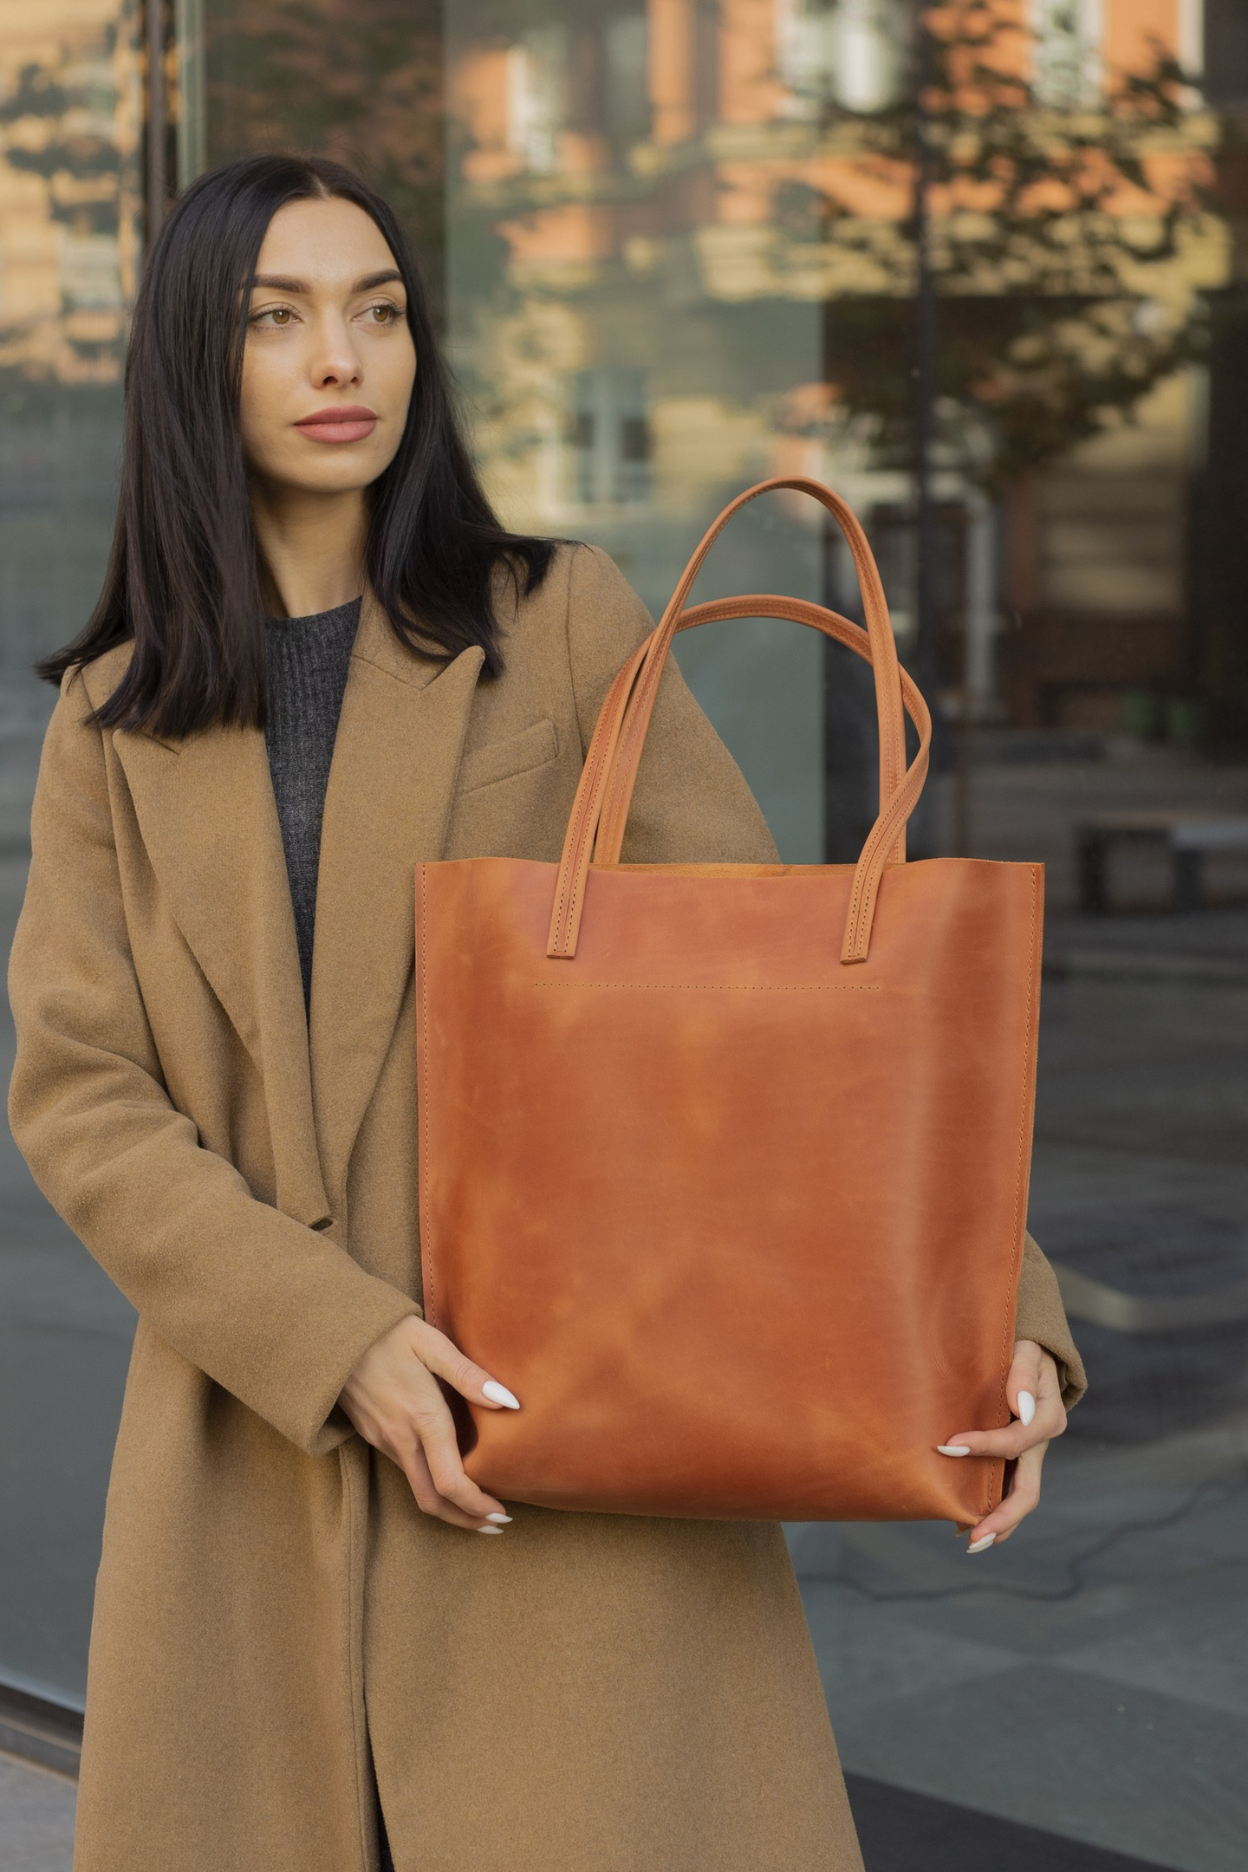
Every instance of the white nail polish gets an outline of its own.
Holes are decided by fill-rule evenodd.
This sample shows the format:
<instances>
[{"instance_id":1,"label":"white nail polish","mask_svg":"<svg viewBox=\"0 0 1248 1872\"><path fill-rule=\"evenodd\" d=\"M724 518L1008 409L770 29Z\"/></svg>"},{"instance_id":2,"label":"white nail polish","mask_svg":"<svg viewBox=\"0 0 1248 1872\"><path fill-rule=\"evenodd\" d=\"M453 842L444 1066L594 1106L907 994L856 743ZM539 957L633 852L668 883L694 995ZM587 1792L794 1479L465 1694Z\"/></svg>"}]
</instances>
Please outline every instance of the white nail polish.
<instances>
[{"instance_id":1,"label":"white nail polish","mask_svg":"<svg viewBox=\"0 0 1248 1872\"><path fill-rule=\"evenodd\" d=\"M965 1457L971 1453L969 1446L955 1445L936 1446L939 1453L952 1457Z\"/></svg>"},{"instance_id":2,"label":"white nail polish","mask_svg":"<svg viewBox=\"0 0 1248 1872\"><path fill-rule=\"evenodd\" d=\"M966 1550L968 1554L975 1554L985 1550L993 1545L996 1538L995 1534L989 1534L970 1544Z\"/></svg>"},{"instance_id":3,"label":"white nail polish","mask_svg":"<svg viewBox=\"0 0 1248 1872\"><path fill-rule=\"evenodd\" d=\"M492 1523L506 1524L511 1522L512 1517L505 1513L498 1512L487 1515L486 1520Z\"/></svg>"},{"instance_id":4,"label":"white nail polish","mask_svg":"<svg viewBox=\"0 0 1248 1872\"><path fill-rule=\"evenodd\" d=\"M520 1409L519 1400L503 1385L491 1379L486 1381L482 1388L484 1396L492 1402L513 1409Z\"/></svg>"},{"instance_id":5,"label":"white nail polish","mask_svg":"<svg viewBox=\"0 0 1248 1872\"><path fill-rule=\"evenodd\" d=\"M482 1534L499 1535L504 1531L501 1527L488 1525L484 1525L476 1528L477 1532Z\"/></svg>"},{"instance_id":6,"label":"white nail polish","mask_svg":"<svg viewBox=\"0 0 1248 1872\"><path fill-rule=\"evenodd\" d=\"M1027 1391L1021 1391L1018 1395L1018 1415L1021 1422L1025 1427L1030 1425L1034 1419L1036 1407L1036 1401L1033 1395Z\"/></svg>"}]
</instances>

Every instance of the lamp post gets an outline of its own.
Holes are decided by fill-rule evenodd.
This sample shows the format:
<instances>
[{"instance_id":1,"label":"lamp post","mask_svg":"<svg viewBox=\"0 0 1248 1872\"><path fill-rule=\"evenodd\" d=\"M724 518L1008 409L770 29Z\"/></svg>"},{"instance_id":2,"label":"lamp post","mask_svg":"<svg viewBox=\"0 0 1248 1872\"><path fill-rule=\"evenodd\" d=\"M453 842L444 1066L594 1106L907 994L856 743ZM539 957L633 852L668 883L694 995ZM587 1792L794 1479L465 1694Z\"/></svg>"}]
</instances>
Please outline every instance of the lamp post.
<instances>
[{"instance_id":1,"label":"lamp post","mask_svg":"<svg viewBox=\"0 0 1248 1872\"><path fill-rule=\"evenodd\" d=\"M915 255L915 287L912 340L912 468L914 515L914 633L911 660L913 674L932 711L931 768L935 775L950 765L948 725L938 696L941 680L937 638L937 558L940 522L933 490L933 454L938 335L937 286L932 247L931 197L934 167L929 93L936 76L935 46L928 18L928 0L915 0L912 31L913 135L913 191L912 224ZM913 856L933 856L938 844L937 792L928 785L909 824Z\"/></svg>"},{"instance_id":2,"label":"lamp post","mask_svg":"<svg viewBox=\"0 0 1248 1872\"><path fill-rule=\"evenodd\" d=\"M913 189L910 222L916 259L910 368L914 562L912 594L914 629L908 663L933 712L932 768L948 764L948 729L937 701L939 678L936 562L939 521L933 490L933 417L936 389L938 310L932 249L930 200L934 166L928 93L936 76L933 38L927 20L928 0L913 0L910 70L913 106ZM875 813L865 789L863 710L869 699L869 677L832 643L824 642L824 746L825 862L853 861ZM935 788L928 787L910 820L910 846L914 856L933 855L937 841ZM836 608L846 602L836 590L837 530L830 523L825 528L824 567L825 601ZM830 378L830 313L825 313L825 375Z\"/></svg>"},{"instance_id":3,"label":"lamp post","mask_svg":"<svg viewBox=\"0 0 1248 1872\"><path fill-rule=\"evenodd\" d=\"M912 366L912 438L915 532L915 625L914 658L919 686L930 685L937 674L934 603L934 563L936 516L932 493L932 434L936 371L937 325L936 285L932 261L930 203L932 160L927 94L933 79L933 44L926 18L926 0L916 0L913 32L914 106L914 176L913 223L916 266Z\"/></svg>"}]
</instances>

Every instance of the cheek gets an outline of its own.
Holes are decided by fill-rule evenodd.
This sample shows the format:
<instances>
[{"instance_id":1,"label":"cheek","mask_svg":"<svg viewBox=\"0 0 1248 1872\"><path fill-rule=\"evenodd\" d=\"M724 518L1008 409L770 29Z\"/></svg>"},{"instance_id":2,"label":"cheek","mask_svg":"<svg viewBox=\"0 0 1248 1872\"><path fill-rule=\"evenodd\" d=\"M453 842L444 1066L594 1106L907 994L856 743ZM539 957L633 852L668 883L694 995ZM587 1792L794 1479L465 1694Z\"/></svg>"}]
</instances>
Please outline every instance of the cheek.
<instances>
[{"instance_id":1,"label":"cheek","mask_svg":"<svg viewBox=\"0 0 1248 1872\"><path fill-rule=\"evenodd\" d=\"M414 387L416 371L415 349L409 340L406 344L394 346L387 359L387 391L396 406L405 406L409 400Z\"/></svg>"},{"instance_id":2,"label":"cheek","mask_svg":"<svg viewBox=\"0 0 1248 1872\"><path fill-rule=\"evenodd\" d=\"M280 417L282 402L278 372L273 369L273 361L250 343L245 352L240 393L240 427L246 457L256 463L271 453L279 441L283 426Z\"/></svg>"},{"instance_id":3,"label":"cheek","mask_svg":"<svg viewBox=\"0 0 1248 1872\"><path fill-rule=\"evenodd\" d=\"M370 376L380 404L394 414L395 421L386 434L384 461L377 466L377 473L387 466L397 452L416 379L416 362L414 348L410 345L386 347L384 354L376 359ZM376 433L380 442L383 432L379 429Z\"/></svg>"}]
</instances>

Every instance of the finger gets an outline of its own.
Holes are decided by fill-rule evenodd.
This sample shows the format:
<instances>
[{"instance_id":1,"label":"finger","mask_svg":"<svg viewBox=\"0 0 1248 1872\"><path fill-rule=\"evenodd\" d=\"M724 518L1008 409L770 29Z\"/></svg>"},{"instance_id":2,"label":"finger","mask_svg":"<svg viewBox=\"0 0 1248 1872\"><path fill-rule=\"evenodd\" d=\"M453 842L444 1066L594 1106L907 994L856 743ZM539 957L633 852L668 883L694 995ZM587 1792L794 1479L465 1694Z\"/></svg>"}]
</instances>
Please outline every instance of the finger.
<instances>
[{"instance_id":1,"label":"finger","mask_svg":"<svg viewBox=\"0 0 1248 1872\"><path fill-rule=\"evenodd\" d=\"M1018 1418L1002 1429L987 1431L958 1431L936 1449L943 1455L955 1459L971 1456L1016 1460L1028 1449L1044 1444L1063 1432L1065 1425L1065 1416L1060 1407L1042 1399L1031 1424L1025 1426Z\"/></svg>"},{"instance_id":2,"label":"finger","mask_svg":"<svg viewBox=\"0 0 1248 1872\"><path fill-rule=\"evenodd\" d=\"M1040 1445L1027 1450L1019 1459L1006 1494L999 1506L971 1529L967 1553L985 1551L992 1546L1003 1544L1039 1503L1041 1488L1041 1476L1046 1446Z\"/></svg>"},{"instance_id":3,"label":"finger","mask_svg":"<svg viewBox=\"0 0 1248 1872\"><path fill-rule=\"evenodd\" d=\"M1027 1425L1033 1421L1041 1388L1042 1363L1046 1355L1036 1341L1020 1340L1015 1344L1013 1361L1006 1381L1006 1395L1013 1415Z\"/></svg>"},{"instance_id":4,"label":"finger","mask_svg":"<svg viewBox=\"0 0 1248 1872\"><path fill-rule=\"evenodd\" d=\"M485 1533L502 1533L503 1525L469 1512L441 1493L435 1481L423 1448L415 1443L406 1453L401 1465L419 1507L424 1513L454 1526ZM511 1519L503 1515L503 1521Z\"/></svg>"},{"instance_id":5,"label":"finger","mask_svg":"<svg viewBox=\"0 0 1248 1872\"><path fill-rule=\"evenodd\" d=\"M419 1322L418 1348L420 1357L428 1368L469 1401L494 1409L520 1409L519 1401L509 1389L460 1351L446 1335L424 1322Z\"/></svg>"},{"instance_id":6,"label":"finger","mask_svg":"<svg viewBox=\"0 0 1248 1872\"><path fill-rule=\"evenodd\" d=\"M1043 1411L1052 1420L1055 1426L1050 1435L1061 1435L1067 1427L1067 1414L1062 1394L1061 1380L1056 1362L1047 1352L1041 1362L1040 1387L1038 1397L1038 1414Z\"/></svg>"},{"instance_id":7,"label":"finger","mask_svg":"<svg viewBox=\"0 0 1248 1872\"><path fill-rule=\"evenodd\" d=\"M440 1398L437 1405L421 1415L416 1426L425 1461L439 1496L476 1521L507 1514L502 1503L482 1490L465 1472L452 1419L444 1402Z\"/></svg>"},{"instance_id":8,"label":"finger","mask_svg":"<svg viewBox=\"0 0 1248 1872\"><path fill-rule=\"evenodd\" d=\"M1031 1342L1021 1341L1007 1380L1007 1397L1012 1395L1015 1415L1010 1425L997 1430L956 1432L938 1448L941 1454L954 1458L973 1454L1014 1460L1028 1448L1049 1441L1065 1432L1066 1414L1062 1401L1056 1365L1051 1356Z\"/></svg>"}]
</instances>

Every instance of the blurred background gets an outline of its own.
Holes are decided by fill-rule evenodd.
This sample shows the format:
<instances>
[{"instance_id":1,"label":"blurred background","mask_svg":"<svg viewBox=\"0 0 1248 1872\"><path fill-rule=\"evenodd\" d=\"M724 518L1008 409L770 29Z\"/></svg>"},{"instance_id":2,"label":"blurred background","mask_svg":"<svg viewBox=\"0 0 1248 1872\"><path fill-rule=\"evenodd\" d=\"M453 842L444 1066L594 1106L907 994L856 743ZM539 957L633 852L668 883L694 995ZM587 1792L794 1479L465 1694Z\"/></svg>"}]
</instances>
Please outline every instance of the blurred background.
<instances>
[{"instance_id":1,"label":"blurred background","mask_svg":"<svg viewBox=\"0 0 1248 1872\"><path fill-rule=\"evenodd\" d=\"M144 250L178 189L205 168L247 152L294 147L346 160L388 194L426 267L490 492L511 525L602 543L657 611L710 517L749 481L791 471L827 479L856 505L880 560L902 654L937 707L936 765L913 840L918 852L1045 860L1048 909L1032 1229L1057 1262L1094 1388L1049 1460L1047 1510L1002 1552L968 1560L946 1527L794 1527L789 1533L872 1872L978 1861L994 1868L1162 1867L1241 1872L1248 1858L1248 628L1248 7L1230 0L300 0L0 0L0 909L10 933L24 887L30 797L51 697L30 663L78 631L97 594L115 500L126 323ZM0 1748L72 1776L103 1500L132 1324L128 1309L41 1200L7 1137L0 1158ZM875 813L870 681L845 651L763 618L681 639L684 671L749 776L788 860L852 860ZM715 551L697 593L782 590L857 610L847 557L813 502L774 496L748 510ZM38 1836L27 1771L0 1766L0 1806L30 1821L21 1867L68 1867L66 1808Z\"/></svg>"}]
</instances>

